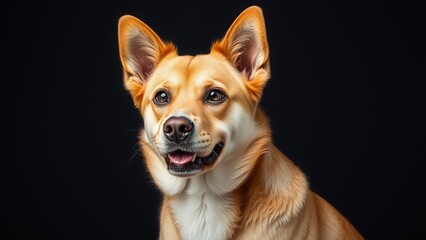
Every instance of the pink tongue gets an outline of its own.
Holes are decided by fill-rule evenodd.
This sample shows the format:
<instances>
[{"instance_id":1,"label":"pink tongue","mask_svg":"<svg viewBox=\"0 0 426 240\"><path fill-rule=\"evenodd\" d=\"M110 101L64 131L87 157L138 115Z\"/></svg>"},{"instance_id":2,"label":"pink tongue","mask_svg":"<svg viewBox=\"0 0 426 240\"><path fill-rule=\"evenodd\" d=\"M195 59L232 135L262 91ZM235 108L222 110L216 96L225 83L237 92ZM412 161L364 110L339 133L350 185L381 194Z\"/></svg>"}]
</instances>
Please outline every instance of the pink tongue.
<instances>
[{"instance_id":1,"label":"pink tongue","mask_svg":"<svg viewBox=\"0 0 426 240\"><path fill-rule=\"evenodd\" d=\"M180 151L176 151L169 154L169 158L172 163L181 165L185 164L189 162L193 159L193 153L184 152Z\"/></svg>"}]
</instances>

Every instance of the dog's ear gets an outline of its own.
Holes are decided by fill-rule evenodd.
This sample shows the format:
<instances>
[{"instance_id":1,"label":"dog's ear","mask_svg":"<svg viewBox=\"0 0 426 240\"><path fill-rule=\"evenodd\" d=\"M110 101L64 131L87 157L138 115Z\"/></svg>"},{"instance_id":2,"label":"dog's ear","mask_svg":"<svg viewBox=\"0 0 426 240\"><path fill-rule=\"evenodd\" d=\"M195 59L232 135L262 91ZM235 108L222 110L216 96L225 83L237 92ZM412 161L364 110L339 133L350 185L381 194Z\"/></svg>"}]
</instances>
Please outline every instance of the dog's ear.
<instances>
[{"instance_id":1,"label":"dog's ear","mask_svg":"<svg viewBox=\"0 0 426 240\"><path fill-rule=\"evenodd\" d=\"M261 94L264 86L269 78L270 71L269 66L269 51L264 20L262 10L257 6L251 6L245 10L238 16L230 27L221 41L217 42L212 45L212 51L216 51L225 55L238 71L246 76L249 84L252 85L254 92L257 95Z\"/></svg>"},{"instance_id":2,"label":"dog's ear","mask_svg":"<svg viewBox=\"0 0 426 240\"><path fill-rule=\"evenodd\" d=\"M129 90L133 98L135 104L138 108L143 94L143 87L158 64L164 57L170 54L176 54L176 49L173 44L163 42L157 34L148 26L137 18L126 14L119 19L118 29L119 53L123 69L124 79L124 84L127 90Z\"/></svg>"}]
</instances>

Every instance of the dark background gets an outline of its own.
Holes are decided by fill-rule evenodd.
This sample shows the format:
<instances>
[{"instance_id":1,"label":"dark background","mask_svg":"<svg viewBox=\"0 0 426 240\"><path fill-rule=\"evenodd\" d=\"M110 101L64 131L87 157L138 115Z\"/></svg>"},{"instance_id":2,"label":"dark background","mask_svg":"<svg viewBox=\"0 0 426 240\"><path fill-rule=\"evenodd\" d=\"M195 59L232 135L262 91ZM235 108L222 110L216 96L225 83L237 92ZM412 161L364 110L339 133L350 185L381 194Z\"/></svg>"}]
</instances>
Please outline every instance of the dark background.
<instances>
[{"instance_id":1,"label":"dark background","mask_svg":"<svg viewBox=\"0 0 426 240\"><path fill-rule=\"evenodd\" d=\"M425 43L424 5L414 1L311 1L221 1L186 3L182 1L35 1L1 1L1 55L2 115L3 123L1 167L1 195L2 239L23 239L27 236L46 239L156 239L158 230L157 218L160 196L145 170L137 142L138 130L143 121L132 104L130 96L123 88L117 41L117 23L120 16L130 13L144 21L166 40L172 40L178 47L181 54L208 53L212 40L220 38L242 10L255 3L264 9L270 47L272 77L265 90L262 104L271 121L275 142L308 176L313 190L325 198L346 216L367 239L426 239L425 228L420 222L425 219L425 139L420 114L426 110L422 102L425 63L424 52L421 48Z\"/></svg>"}]
</instances>

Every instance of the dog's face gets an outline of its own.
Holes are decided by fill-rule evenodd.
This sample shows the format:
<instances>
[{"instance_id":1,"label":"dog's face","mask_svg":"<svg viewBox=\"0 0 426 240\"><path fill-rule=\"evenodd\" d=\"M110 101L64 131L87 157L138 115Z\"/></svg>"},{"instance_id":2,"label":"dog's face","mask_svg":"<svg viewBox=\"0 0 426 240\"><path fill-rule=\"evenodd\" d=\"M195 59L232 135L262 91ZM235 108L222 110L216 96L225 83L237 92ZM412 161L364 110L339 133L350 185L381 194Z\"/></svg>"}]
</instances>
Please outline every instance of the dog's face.
<instances>
[{"instance_id":1,"label":"dog's face","mask_svg":"<svg viewBox=\"0 0 426 240\"><path fill-rule=\"evenodd\" d=\"M245 155L254 149L248 149L258 135L261 128L255 120L257 108L263 89L269 76L268 49L262 12L255 6L246 10L235 20L222 40L213 44L209 55L179 56L174 46L161 40L152 29L139 20L131 16L123 16L119 23L119 34L120 56L123 65L125 86L130 92L136 106L140 111L144 121L144 129L141 135L141 142L148 168L157 184L170 195L181 191L188 178L210 173L210 178L226 178L225 174L234 174L233 179L245 174L250 163L242 163Z\"/></svg>"},{"instance_id":2,"label":"dog's face","mask_svg":"<svg viewBox=\"0 0 426 240\"><path fill-rule=\"evenodd\" d=\"M242 118L250 117L241 107L250 103L244 96L245 88L238 79L229 64L224 64L225 59L220 55L216 56L204 55L206 56L177 56L160 63L146 86L146 92L142 99L141 111L145 122L145 133L146 137L167 165L168 171L175 176L191 176L200 174L214 167L220 158L223 149L236 140L231 139L233 131L241 131L240 126L231 126L235 121Z\"/></svg>"}]
</instances>

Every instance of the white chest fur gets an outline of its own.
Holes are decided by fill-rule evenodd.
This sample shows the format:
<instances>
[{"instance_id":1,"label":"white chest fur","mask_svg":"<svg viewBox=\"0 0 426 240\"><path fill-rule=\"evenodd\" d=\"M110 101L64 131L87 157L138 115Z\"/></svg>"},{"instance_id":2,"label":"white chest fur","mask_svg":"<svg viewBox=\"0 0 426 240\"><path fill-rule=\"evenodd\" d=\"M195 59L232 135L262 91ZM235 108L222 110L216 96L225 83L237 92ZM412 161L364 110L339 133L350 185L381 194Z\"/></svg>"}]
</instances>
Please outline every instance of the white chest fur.
<instances>
[{"instance_id":1,"label":"white chest fur","mask_svg":"<svg viewBox=\"0 0 426 240\"><path fill-rule=\"evenodd\" d=\"M188 240L213 239L217 240L226 239L231 230L230 227L232 224L233 218L235 218L234 210L229 197L217 195L210 191L205 184L205 178L200 177L191 180L188 187L185 192L176 197L171 203L172 209L183 239Z\"/></svg>"}]
</instances>

